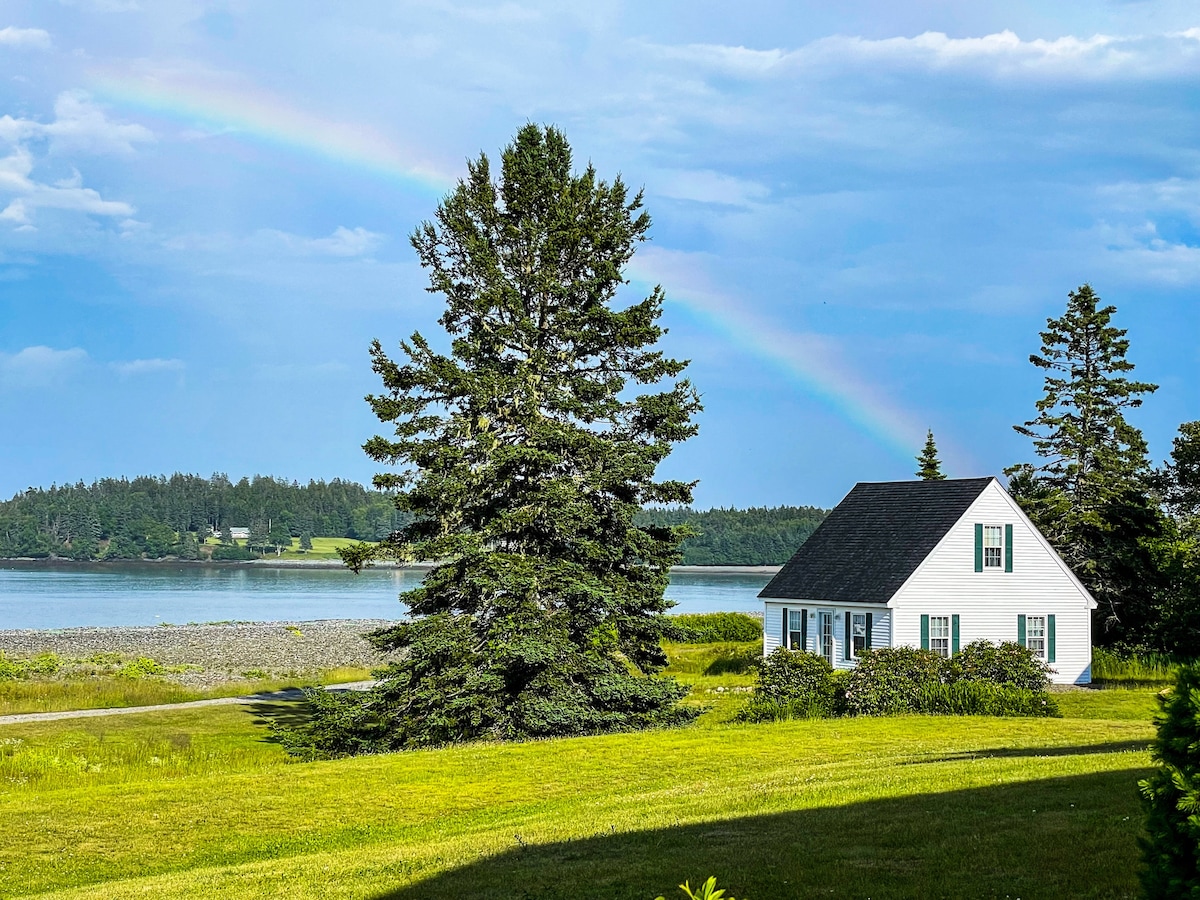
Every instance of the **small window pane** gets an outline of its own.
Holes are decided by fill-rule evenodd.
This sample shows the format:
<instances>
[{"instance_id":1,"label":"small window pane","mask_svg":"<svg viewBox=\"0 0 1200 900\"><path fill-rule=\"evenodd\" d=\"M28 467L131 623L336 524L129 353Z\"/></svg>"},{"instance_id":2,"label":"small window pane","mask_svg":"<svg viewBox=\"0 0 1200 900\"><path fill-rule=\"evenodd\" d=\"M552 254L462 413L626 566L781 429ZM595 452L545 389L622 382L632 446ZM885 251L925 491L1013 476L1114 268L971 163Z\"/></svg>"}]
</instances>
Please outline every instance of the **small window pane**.
<instances>
[{"instance_id":1,"label":"small window pane","mask_svg":"<svg viewBox=\"0 0 1200 900\"><path fill-rule=\"evenodd\" d=\"M950 616L929 616L929 649L948 659L950 655Z\"/></svg>"},{"instance_id":2,"label":"small window pane","mask_svg":"<svg viewBox=\"0 0 1200 900\"><path fill-rule=\"evenodd\" d=\"M800 650L806 649L803 645L802 633L804 612L801 610L789 610L788 616L789 620L789 633L787 637L787 645L789 649Z\"/></svg>"},{"instance_id":3,"label":"small window pane","mask_svg":"<svg viewBox=\"0 0 1200 900\"><path fill-rule=\"evenodd\" d=\"M1046 660L1046 616L1026 616L1026 646L1038 659Z\"/></svg>"},{"instance_id":4,"label":"small window pane","mask_svg":"<svg viewBox=\"0 0 1200 900\"><path fill-rule=\"evenodd\" d=\"M984 567L989 568L1000 568L1003 564L1003 531L1002 526L988 525L983 528L983 535Z\"/></svg>"},{"instance_id":5,"label":"small window pane","mask_svg":"<svg viewBox=\"0 0 1200 900\"><path fill-rule=\"evenodd\" d=\"M866 614L852 614L852 634L851 638L852 642L852 657L857 657L861 651L865 649L866 645Z\"/></svg>"}]
</instances>

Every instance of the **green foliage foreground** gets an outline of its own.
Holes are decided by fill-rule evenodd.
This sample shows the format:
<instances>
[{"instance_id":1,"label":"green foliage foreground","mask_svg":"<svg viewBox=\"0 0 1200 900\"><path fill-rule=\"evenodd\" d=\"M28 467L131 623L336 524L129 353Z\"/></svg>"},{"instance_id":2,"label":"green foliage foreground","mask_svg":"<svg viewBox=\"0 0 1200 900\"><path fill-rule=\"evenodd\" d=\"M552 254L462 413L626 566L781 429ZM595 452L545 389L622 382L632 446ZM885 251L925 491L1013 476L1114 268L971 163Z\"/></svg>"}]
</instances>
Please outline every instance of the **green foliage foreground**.
<instances>
[{"instance_id":1,"label":"green foliage foreground","mask_svg":"<svg viewBox=\"0 0 1200 900\"><path fill-rule=\"evenodd\" d=\"M711 723L704 727L513 744L484 744L326 762L296 763L268 740L265 722L297 713L281 704L9 726L0 729L0 893L13 897L40 894L55 898L298 898L428 900L514 897L614 900L680 896L675 885L717 874L722 888L737 898L847 897L1131 897L1137 890L1139 811L1136 783L1149 773L1150 693L1070 692L1074 716L1109 715L1112 701L1140 701L1138 717L1124 720L895 717L792 722L758 726Z\"/></svg>"},{"instance_id":2,"label":"green foliage foreground","mask_svg":"<svg viewBox=\"0 0 1200 900\"><path fill-rule=\"evenodd\" d=\"M1149 837L1142 843L1145 866L1141 879L1148 900L1190 900L1200 896L1200 667L1184 666L1179 669L1175 685L1160 695L1161 713L1157 719L1158 733L1153 755L1160 768L1140 785L1147 813L1146 827Z\"/></svg>"}]
</instances>

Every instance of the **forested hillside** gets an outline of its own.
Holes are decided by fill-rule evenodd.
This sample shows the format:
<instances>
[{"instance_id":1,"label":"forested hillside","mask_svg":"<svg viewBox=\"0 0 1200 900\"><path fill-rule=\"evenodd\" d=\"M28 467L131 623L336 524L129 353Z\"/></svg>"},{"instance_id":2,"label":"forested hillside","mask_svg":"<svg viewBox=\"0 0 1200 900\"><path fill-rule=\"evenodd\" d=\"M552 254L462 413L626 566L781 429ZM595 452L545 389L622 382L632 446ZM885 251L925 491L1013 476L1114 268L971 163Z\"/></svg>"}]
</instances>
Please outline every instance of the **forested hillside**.
<instances>
[{"instance_id":1,"label":"forested hillside","mask_svg":"<svg viewBox=\"0 0 1200 900\"><path fill-rule=\"evenodd\" d=\"M324 535L374 541L408 521L385 496L351 481L311 481L304 485L261 475L233 482L221 473L208 478L178 473L169 477L140 477L133 479L105 479L89 485L79 484L29 490L0 505L0 557L37 557L58 556L79 559L159 558L172 555L195 558L197 539L230 527L250 528L255 535L296 537Z\"/></svg>"},{"instance_id":2,"label":"forested hillside","mask_svg":"<svg viewBox=\"0 0 1200 900\"><path fill-rule=\"evenodd\" d=\"M0 505L0 558L58 557L82 560L179 557L196 559L205 537L213 544L224 529L251 528L255 544L265 548L308 535L375 541L409 521L407 514L395 510L387 496L350 481L309 481L306 485L261 475L233 482L223 473L208 477L178 474L167 477L141 477L29 490ZM827 512L811 507L697 510L682 508L648 510L639 516L639 523L686 524L699 533L684 544L685 565L758 565L783 563L819 524Z\"/></svg>"},{"instance_id":3,"label":"forested hillside","mask_svg":"<svg viewBox=\"0 0 1200 900\"><path fill-rule=\"evenodd\" d=\"M829 511L817 508L781 506L772 508L726 509L721 508L703 511L686 508L647 510L638 517L639 524L687 525L699 534L684 542L684 565L776 565L784 563L820 524Z\"/></svg>"}]
</instances>

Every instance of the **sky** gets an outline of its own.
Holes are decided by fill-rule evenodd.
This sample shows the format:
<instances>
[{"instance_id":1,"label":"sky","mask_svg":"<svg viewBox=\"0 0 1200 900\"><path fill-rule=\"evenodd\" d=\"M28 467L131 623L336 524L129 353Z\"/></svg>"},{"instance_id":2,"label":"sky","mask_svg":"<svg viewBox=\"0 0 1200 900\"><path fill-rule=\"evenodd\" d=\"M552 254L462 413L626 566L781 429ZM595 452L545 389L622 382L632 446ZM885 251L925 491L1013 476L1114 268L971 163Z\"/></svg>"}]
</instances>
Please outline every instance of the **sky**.
<instances>
[{"instance_id":1,"label":"sky","mask_svg":"<svg viewBox=\"0 0 1200 900\"><path fill-rule=\"evenodd\" d=\"M654 227L628 269L630 302L660 283L666 292L664 349L686 360L704 404L699 433L661 467L663 476L697 480L698 507L835 503L858 481L911 478L927 429L933 430L950 477L992 475L1033 456L1012 425L1033 417L1043 375L1028 362L1047 318L1064 312L1068 291L1089 282L1128 331L1137 376L1162 387L1131 415L1161 462L1180 423L1200 418L1200 12L1194 2L937 2L545 3L0 0L0 497L34 486L175 471L365 481L376 471L360 445L382 429L362 399L377 387L366 352L373 337L392 348L416 329L433 336L439 309L407 238L482 151L494 157L527 121L563 128L579 163L643 189Z\"/></svg>"}]
</instances>

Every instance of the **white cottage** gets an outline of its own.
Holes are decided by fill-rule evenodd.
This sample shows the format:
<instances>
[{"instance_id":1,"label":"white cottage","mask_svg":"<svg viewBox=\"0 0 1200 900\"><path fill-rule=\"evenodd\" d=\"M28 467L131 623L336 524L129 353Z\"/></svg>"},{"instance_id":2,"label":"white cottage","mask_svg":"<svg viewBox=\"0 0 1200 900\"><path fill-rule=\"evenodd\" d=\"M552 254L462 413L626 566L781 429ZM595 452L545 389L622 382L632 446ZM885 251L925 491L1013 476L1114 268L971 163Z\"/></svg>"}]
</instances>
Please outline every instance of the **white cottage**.
<instances>
[{"instance_id":1,"label":"white cottage","mask_svg":"<svg viewBox=\"0 0 1200 900\"><path fill-rule=\"evenodd\" d=\"M1085 684L1091 681L1091 614L1095 600L995 478L957 480L860 483L845 497L758 596L765 601L764 654L782 647L822 654L837 668L853 668L858 651L870 647L920 646L949 657L973 640L1018 641L1052 666L1055 683Z\"/></svg>"}]
</instances>

